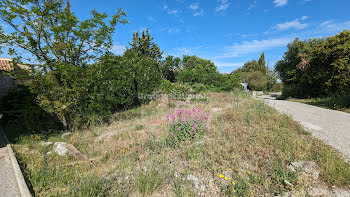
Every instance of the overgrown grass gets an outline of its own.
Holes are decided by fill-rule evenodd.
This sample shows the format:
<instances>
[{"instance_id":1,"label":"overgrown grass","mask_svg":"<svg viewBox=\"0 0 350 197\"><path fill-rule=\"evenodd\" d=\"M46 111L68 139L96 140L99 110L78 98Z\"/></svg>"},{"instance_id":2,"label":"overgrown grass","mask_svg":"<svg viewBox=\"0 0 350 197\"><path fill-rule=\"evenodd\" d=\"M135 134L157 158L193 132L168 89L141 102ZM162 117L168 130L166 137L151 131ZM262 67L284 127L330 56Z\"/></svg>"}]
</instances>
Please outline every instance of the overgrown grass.
<instances>
[{"instance_id":1,"label":"overgrown grass","mask_svg":"<svg viewBox=\"0 0 350 197\"><path fill-rule=\"evenodd\" d=\"M19 138L19 143L14 145L14 149L37 196L193 196L207 195L216 196L261 196L282 194L286 192L304 190L309 183L298 181L297 174L289 171L286 167L293 161L305 160L314 161L319 165L321 170L320 175L321 180L330 186L350 187L350 167L336 151L310 135L299 125L288 116L282 115L261 102L253 99L246 93L221 93L219 94L208 94L205 102L192 102L184 104L189 109L200 107L204 113L210 112L209 123L209 132L205 132L201 138L193 138L179 142L177 146L169 146L167 142L169 128L164 118L166 114L170 113L173 109L166 106L161 108L156 102L129 111L114 115L115 119L112 124L75 132L71 136L63 138L58 134L46 136L45 134L26 136ZM52 150L52 146L42 147L40 140L55 142L62 141L72 144L88 157L89 161L77 161L73 156L63 157L54 154L43 154ZM119 131L113 136L98 142L97 137L105 131Z\"/></svg>"},{"instance_id":2,"label":"overgrown grass","mask_svg":"<svg viewBox=\"0 0 350 197\"><path fill-rule=\"evenodd\" d=\"M325 108L330 109L341 111L345 112L350 113L350 94L346 95L345 95L337 97L320 98L304 99L287 99L290 101L298 102L316 106Z\"/></svg>"}]
</instances>

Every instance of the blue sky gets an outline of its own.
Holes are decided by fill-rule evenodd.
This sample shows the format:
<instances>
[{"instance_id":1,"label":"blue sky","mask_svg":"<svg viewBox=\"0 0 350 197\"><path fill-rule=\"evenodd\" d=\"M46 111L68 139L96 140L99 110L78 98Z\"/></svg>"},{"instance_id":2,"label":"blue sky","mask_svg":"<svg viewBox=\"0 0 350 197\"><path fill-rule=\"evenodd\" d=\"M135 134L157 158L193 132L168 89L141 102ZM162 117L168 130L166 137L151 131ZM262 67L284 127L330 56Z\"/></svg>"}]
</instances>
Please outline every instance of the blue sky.
<instances>
[{"instance_id":1,"label":"blue sky","mask_svg":"<svg viewBox=\"0 0 350 197\"><path fill-rule=\"evenodd\" d=\"M149 28L154 40L164 52L165 55L181 56L185 54L194 55L211 60L217 65L220 72L230 72L242 66L246 61L259 58L260 53L265 52L266 60L272 68L276 61L281 58L286 50L286 45L296 37L303 39L333 35L345 29L350 29L350 0L204 0L97 0L71 0L72 9L79 18L88 18L92 9L110 14L115 13L117 8L122 8L126 13L130 24L119 25L114 36L114 46L113 51L118 54L122 54L132 37L132 33Z\"/></svg>"}]
</instances>

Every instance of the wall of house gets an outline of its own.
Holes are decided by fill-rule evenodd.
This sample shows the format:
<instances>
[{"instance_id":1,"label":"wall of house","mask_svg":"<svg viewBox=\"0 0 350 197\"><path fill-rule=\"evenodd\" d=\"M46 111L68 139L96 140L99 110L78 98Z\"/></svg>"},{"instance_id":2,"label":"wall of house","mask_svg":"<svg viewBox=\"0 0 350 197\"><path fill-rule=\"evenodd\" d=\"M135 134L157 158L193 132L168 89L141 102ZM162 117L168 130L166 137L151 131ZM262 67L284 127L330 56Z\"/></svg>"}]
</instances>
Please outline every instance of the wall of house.
<instances>
[{"instance_id":1,"label":"wall of house","mask_svg":"<svg viewBox=\"0 0 350 197\"><path fill-rule=\"evenodd\" d=\"M0 75L0 97L5 94L12 88L16 85L14 79L6 76Z\"/></svg>"}]
</instances>

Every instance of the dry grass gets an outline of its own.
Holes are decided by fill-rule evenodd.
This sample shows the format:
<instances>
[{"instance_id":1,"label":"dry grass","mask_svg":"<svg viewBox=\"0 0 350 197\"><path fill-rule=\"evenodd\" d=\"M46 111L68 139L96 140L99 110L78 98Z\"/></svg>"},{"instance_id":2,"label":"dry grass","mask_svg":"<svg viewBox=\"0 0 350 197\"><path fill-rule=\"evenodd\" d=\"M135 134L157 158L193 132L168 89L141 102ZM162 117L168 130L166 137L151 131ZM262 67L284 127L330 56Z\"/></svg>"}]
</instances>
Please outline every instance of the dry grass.
<instances>
[{"instance_id":1,"label":"dry grass","mask_svg":"<svg viewBox=\"0 0 350 197\"><path fill-rule=\"evenodd\" d=\"M74 196L214 196L268 196L283 193L289 191L305 191L308 182L301 182L297 179L297 175L288 171L286 167L293 161L304 160L315 161L321 168L321 179L328 184L346 187L350 186L350 167L335 151L307 133L295 122L289 117L278 113L271 108L245 94L239 95L238 100L230 93L221 93L217 94L208 94L208 100L204 103L188 103L188 108L198 106L207 112L211 112L211 120L210 132L202 138L195 141L184 141L175 149L166 144L167 126L163 117L173 109L165 107L157 108L158 103L154 102L145 106L115 115L113 124L75 132L70 136L63 139L59 136L35 136L23 138L14 147L36 195L41 196L63 195ZM46 155L42 154L48 151L53 147L41 147L40 140L56 142L63 141L72 144L93 161L75 164L76 160L72 157L61 157L55 154ZM98 135L108 131L117 131L115 136L98 141ZM286 185L285 181L292 183L293 187ZM218 176L224 174L224 179ZM213 112L213 108L220 109Z\"/></svg>"}]
</instances>

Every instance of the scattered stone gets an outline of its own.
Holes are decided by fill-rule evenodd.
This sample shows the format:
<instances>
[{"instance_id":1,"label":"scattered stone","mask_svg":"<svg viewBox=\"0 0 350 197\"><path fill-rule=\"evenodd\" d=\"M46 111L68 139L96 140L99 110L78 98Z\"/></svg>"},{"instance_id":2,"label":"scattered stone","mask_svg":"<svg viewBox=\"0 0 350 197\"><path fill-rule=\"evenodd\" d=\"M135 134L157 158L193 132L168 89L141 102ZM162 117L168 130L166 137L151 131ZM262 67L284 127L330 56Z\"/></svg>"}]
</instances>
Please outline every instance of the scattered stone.
<instances>
[{"instance_id":1,"label":"scattered stone","mask_svg":"<svg viewBox=\"0 0 350 197\"><path fill-rule=\"evenodd\" d=\"M85 161L89 159L84 155L76 148L73 145L65 143L66 142L56 142L53 147L53 151L57 153L58 155L63 156L70 154L74 156L79 160Z\"/></svg>"},{"instance_id":2,"label":"scattered stone","mask_svg":"<svg viewBox=\"0 0 350 197\"><path fill-rule=\"evenodd\" d=\"M294 162L290 165L287 167L290 171L295 172L297 172L299 170L304 173L310 174L313 179L317 179L319 177L319 173L320 171L318 166L315 162L307 161L297 161L299 162Z\"/></svg>"},{"instance_id":3,"label":"scattered stone","mask_svg":"<svg viewBox=\"0 0 350 197\"><path fill-rule=\"evenodd\" d=\"M191 181L198 182L198 178L197 177L192 175L188 175L187 178L188 181Z\"/></svg>"},{"instance_id":4,"label":"scattered stone","mask_svg":"<svg viewBox=\"0 0 350 197\"><path fill-rule=\"evenodd\" d=\"M58 155L63 156L67 155L69 152L69 151L66 146L68 144L64 142L56 142L53 147L53 151L58 154Z\"/></svg>"},{"instance_id":5,"label":"scattered stone","mask_svg":"<svg viewBox=\"0 0 350 197\"><path fill-rule=\"evenodd\" d=\"M42 146L46 146L45 147L53 144L53 142L46 142L42 141L41 144Z\"/></svg>"},{"instance_id":6,"label":"scattered stone","mask_svg":"<svg viewBox=\"0 0 350 197\"><path fill-rule=\"evenodd\" d=\"M49 155L52 154L52 151L50 151L45 154Z\"/></svg>"},{"instance_id":7,"label":"scattered stone","mask_svg":"<svg viewBox=\"0 0 350 197\"><path fill-rule=\"evenodd\" d=\"M337 188L333 190L334 193L336 197L349 197L350 195L350 191L348 190L343 189L339 188Z\"/></svg>"},{"instance_id":8,"label":"scattered stone","mask_svg":"<svg viewBox=\"0 0 350 197\"><path fill-rule=\"evenodd\" d=\"M201 183L197 177L193 175L188 175L187 178L188 181L192 181L194 184L194 186L198 194L198 196L202 196L206 190L206 188L205 184L201 184Z\"/></svg>"},{"instance_id":9,"label":"scattered stone","mask_svg":"<svg viewBox=\"0 0 350 197\"><path fill-rule=\"evenodd\" d=\"M211 111L213 112L217 112L222 110L222 108L212 108Z\"/></svg>"},{"instance_id":10,"label":"scattered stone","mask_svg":"<svg viewBox=\"0 0 350 197\"><path fill-rule=\"evenodd\" d=\"M113 130L114 131L109 131L100 133L97 138L96 141L98 141L98 142L103 140L105 139L107 140L116 135L120 132L119 131Z\"/></svg>"},{"instance_id":11,"label":"scattered stone","mask_svg":"<svg viewBox=\"0 0 350 197\"><path fill-rule=\"evenodd\" d=\"M72 135L72 132L65 132L67 133L63 133L61 137L64 138L64 137Z\"/></svg>"},{"instance_id":12,"label":"scattered stone","mask_svg":"<svg viewBox=\"0 0 350 197\"><path fill-rule=\"evenodd\" d=\"M308 190L308 194L313 197L316 196L334 196L330 190L329 190L327 186L323 185L318 185L316 186L310 187Z\"/></svg>"}]
</instances>

